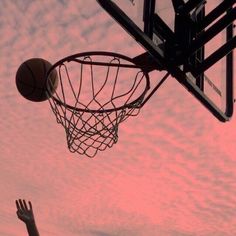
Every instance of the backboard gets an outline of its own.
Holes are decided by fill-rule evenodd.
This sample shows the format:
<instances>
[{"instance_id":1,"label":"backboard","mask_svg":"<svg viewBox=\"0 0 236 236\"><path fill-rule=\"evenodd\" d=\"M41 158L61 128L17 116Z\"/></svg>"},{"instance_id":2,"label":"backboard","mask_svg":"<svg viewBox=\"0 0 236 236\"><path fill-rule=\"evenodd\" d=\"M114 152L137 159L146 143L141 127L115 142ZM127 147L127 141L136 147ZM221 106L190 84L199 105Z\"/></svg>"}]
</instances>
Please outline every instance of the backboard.
<instances>
[{"instance_id":1,"label":"backboard","mask_svg":"<svg viewBox=\"0 0 236 236\"><path fill-rule=\"evenodd\" d=\"M220 0L209 1L197 0L167 0L163 1L149 0L97 0L102 7L140 44L145 48L148 53L154 60L159 70L167 70L174 77L190 92L216 117L221 121L228 121L233 113L233 105L234 101L233 94L233 50L236 44L236 39L233 30L233 23L236 17L236 14L233 0L224 1Z\"/></svg>"}]
</instances>

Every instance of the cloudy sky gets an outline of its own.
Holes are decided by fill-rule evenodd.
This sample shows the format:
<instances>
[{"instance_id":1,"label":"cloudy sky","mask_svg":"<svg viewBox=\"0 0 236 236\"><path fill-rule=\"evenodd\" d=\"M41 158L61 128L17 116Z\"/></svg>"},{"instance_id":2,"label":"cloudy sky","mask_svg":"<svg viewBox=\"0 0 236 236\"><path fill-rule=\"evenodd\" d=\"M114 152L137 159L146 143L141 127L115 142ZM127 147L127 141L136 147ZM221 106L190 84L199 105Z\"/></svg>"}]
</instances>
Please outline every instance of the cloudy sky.
<instances>
[{"instance_id":1,"label":"cloudy sky","mask_svg":"<svg viewBox=\"0 0 236 236\"><path fill-rule=\"evenodd\" d=\"M144 51L130 36L107 15L95 0L0 0L1 5L0 12L0 74L1 78L0 89L0 119L0 156L1 160L0 171L0 235L7 236L26 235L25 225L16 218L15 199L22 198L32 201L40 234L44 236L78 236L82 235L95 236L230 236L236 235L236 153L235 149L236 129L236 117L232 118L230 122L220 123L171 77L163 87L146 105L138 116L132 118L121 124L119 131L119 142L110 149L100 153L93 159L71 153L67 150L64 129L57 124L48 102L36 103L25 100L17 91L15 84L15 73L22 62L33 57L42 57L53 63L66 56L81 52L95 50L115 51L133 58ZM152 79L161 75L157 72L153 72Z\"/></svg>"}]
</instances>

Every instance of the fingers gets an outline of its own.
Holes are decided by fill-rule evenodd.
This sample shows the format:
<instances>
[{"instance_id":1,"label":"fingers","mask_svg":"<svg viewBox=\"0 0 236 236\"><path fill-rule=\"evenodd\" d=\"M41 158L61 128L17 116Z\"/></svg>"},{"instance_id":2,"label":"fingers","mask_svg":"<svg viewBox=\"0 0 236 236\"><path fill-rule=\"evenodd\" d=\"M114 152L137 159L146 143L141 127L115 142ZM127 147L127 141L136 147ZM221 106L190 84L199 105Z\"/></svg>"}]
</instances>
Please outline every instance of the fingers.
<instances>
[{"instance_id":1,"label":"fingers","mask_svg":"<svg viewBox=\"0 0 236 236\"><path fill-rule=\"evenodd\" d=\"M25 210L28 211L28 208L25 200L23 200L23 205Z\"/></svg>"},{"instance_id":2,"label":"fingers","mask_svg":"<svg viewBox=\"0 0 236 236\"><path fill-rule=\"evenodd\" d=\"M32 210L32 205L30 201L28 202L29 204L31 212L33 209Z\"/></svg>"},{"instance_id":3,"label":"fingers","mask_svg":"<svg viewBox=\"0 0 236 236\"><path fill-rule=\"evenodd\" d=\"M32 205L30 201L28 202L29 204L29 210L25 200L22 200L20 199L15 201L17 209L17 210L21 211L25 211L24 212L31 210L30 211L32 210Z\"/></svg>"},{"instance_id":4,"label":"fingers","mask_svg":"<svg viewBox=\"0 0 236 236\"><path fill-rule=\"evenodd\" d=\"M15 201L17 209L17 211L16 213L19 219L27 224L34 222L34 218L32 209L32 205L30 201L29 200L27 205L27 203L24 199L22 200L23 199L19 199Z\"/></svg>"},{"instance_id":5,"label":"fingers","mask_svg":"<svg viewBox=\"0 0 236 236\"><path fill-rule=\"evenodd\" d=\"M17 211L16 213L19 219L21 219L21 214L22 216L23 212L21 208L20 204L18 200L15 201L16 205Z\"/></svg>"},{"instance_id":6,"label":"fingers","mask_svg":"<svg viewBox=\"0 0 236 236\"><path fill-rule=\"evenodd\" d=\"M20 206L17 200L15 201L17 210L20 210Z\"/></svg>"},{"instance_id":7,"label":"fingers","mask_svg":"<svg viewBox=\"0 0 236 236\"><path fill-rule=\"evenodd\" d=\"M19 201L19 202L21 210L25 211L23 202L20 198Z\"/></svg>"}]
</instances>

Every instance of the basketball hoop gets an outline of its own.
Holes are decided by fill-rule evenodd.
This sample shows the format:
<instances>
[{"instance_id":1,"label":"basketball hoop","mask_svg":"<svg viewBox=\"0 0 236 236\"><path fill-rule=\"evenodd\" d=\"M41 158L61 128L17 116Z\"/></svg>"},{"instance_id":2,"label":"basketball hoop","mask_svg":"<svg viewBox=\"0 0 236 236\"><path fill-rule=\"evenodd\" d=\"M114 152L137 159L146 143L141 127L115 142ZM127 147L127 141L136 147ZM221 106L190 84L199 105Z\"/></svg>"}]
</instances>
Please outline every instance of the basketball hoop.
<instances>
[{"instance_id":1,"label":"basketball hoop","mask_svg":"<svg viewBox=\"0 0 236 236\"><path fill-rule=\"evenodd\" d=\"M52 96L48 89L49 102L52 110L56 117L57 122L61 124L65 129L68 147L71 152L75 152L86 155L89 157L94 157L98 151L102 151L116 143L118 139L118 132L119 124L131 116L136 116L139 112L145 100L145 96L150 87L149 76L144 67L140 66L132 59L126 56L120 54L108 52L86 52L67 57L59 61L51 67L47 74L47 78L56 69L58 73L58 88ZM46 80L48 81L47 87L50 88L50 80Z\"/></svg>"}]
</instances>

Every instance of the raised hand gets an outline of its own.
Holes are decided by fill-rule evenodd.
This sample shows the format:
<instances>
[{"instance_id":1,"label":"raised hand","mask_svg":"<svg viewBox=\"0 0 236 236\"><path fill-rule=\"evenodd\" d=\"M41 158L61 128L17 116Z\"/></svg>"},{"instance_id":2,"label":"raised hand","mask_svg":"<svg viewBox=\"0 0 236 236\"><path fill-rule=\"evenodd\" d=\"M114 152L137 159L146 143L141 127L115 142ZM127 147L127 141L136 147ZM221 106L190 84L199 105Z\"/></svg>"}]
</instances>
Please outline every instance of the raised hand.
<instances>
[{"instance_id":1,"label":"raised hand","mask_svg":"<svg viewBox=\"0 0 236 236\"><path fill-rule=\"evenodd\" d=\"M30 201L28 202L29 206L28 207L25 200L18 199L20 200L16 200L16 205L17 211L16 213L19 219L25 223L27 228L28 234L30 236L39 236L39 233L37 229L35 219L34 217L32 205Z\"/></svg>"},{"instance_id":2,"label":"raised hand","mask_svg":"<svg viewBox=\"0 0 236 236\"><path fill-rule=\"evenodd\" d=\"M16 202L17 212L16 212L19 219L26 223L33 223L34 221L34 217L33 212L32 205L30 201L28 202L29 206L29 208L27 205L25 200L18 199L20 200L16 200Z\"/></svg>"}]
</instances>

